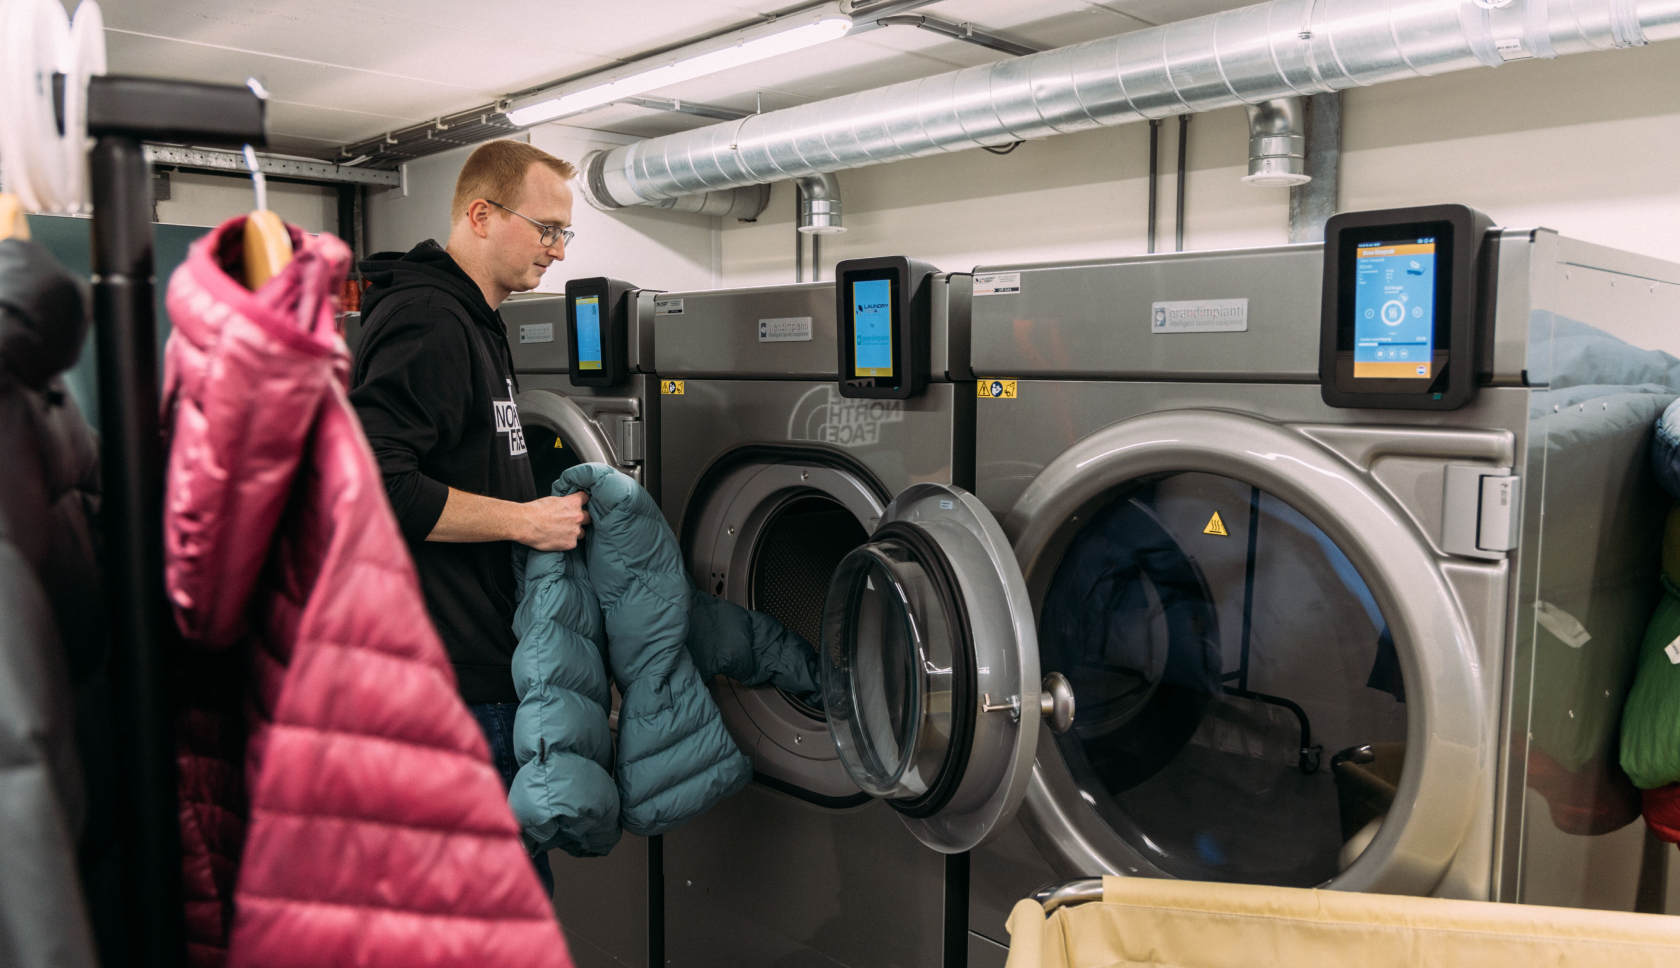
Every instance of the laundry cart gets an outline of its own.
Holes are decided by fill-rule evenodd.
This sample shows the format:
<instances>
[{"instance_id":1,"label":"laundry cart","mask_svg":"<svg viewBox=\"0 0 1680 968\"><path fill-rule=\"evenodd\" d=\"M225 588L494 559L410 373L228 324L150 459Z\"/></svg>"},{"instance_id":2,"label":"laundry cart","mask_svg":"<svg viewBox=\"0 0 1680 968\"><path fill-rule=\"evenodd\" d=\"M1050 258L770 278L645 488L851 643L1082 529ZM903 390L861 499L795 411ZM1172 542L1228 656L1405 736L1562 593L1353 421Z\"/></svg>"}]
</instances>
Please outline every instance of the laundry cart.
<instances>
[{"instance_id":1,"label":"laundry cart","mask_svg":"<svg viewBox=\"0 0 1680 968\"><path fill-rule=\"evenodd\" d=\"M1054 884L1017 904L1008 923L1012 938L1007 968L1081 968L1085 966L1170 965L1179 968L1465 968L1544 965L1562 968L1642 968L1680 964L1680 921L1667 916L1256 885L1107 877Z\"/></svg>"}]
</instances>

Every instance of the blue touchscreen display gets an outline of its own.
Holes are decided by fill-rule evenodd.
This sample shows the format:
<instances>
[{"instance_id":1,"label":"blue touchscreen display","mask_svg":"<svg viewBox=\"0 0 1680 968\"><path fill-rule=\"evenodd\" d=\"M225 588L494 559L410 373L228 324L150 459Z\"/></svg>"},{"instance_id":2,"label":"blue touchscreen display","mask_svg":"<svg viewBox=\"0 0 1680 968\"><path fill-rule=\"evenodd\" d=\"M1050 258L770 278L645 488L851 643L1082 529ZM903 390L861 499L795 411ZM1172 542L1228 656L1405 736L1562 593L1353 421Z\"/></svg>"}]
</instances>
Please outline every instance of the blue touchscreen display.
<instances>
[{"instance_id":1,"label":"blue touchscreen display","mask_svg":"<svg viewBox=\"0 0 1680 968\"><path fill-rule=\"evenodd\" d=\"M861 280L853 283L855 353L854 358L854 377L891 377L893 373L893 357L891 317L891 281L886 279L876 280Z\"/></svg>"},{"instance_id":2,"label":"blue touchscreen display","mask_svg":"<svg viewBox=\"0 0 1680 968\"><path fill-rule=\"evenodd\" d=\"M575 301L575 315L577 338L576 354L579 368L586 370L599 370L603 368L600 317L600 296L580 296Z\"/></svg>"},{"instance_id":3,"label":"blue touchscreen display","mask_svg":"<svg viewBox=\"0 0 1680 968\"><path fill-rule=\"evenodd\" d=\"M1355 378L1408 379L1429 379L1435 376L1434 352L1436 273L1436 240L1432 237L1358 244L1355 254L1355 338L1353 374Z\"/></svg>"}]
</instances>

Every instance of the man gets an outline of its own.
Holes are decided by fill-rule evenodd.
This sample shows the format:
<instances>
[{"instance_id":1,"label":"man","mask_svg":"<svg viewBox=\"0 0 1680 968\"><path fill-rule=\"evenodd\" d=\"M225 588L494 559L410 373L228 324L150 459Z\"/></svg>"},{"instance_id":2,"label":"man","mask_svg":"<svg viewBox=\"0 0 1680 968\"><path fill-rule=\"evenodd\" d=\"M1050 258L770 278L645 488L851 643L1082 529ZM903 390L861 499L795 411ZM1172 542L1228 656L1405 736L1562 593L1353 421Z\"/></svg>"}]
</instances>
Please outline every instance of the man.
<instances>
[{"instance_id":1,"label":"man","mask_svg":"<svg viewBox=\"0 0 1680 968\"><path fill-rule=\"evenodd\" d=\"M533 289L551 264L563 258L572 214L571 165L526 143L492 140L471 153L457 180L447 247L427 239L405 254L379 253L360 266L373 285L363 297L363 332L355 359L350 396L383 472L388 498L410 547L430 614L453 663L461 694L479 721L506 785L513 779L512 722L518 700L511 672L515 579L510 555L513 541L544 551L571 549L589 520L582 506L587 495L537 497L514 398L518 390L504 327L497 308L511 293ZM538 857L537 870L552 889L546 857Z\"/></svg>"}]
</instances>

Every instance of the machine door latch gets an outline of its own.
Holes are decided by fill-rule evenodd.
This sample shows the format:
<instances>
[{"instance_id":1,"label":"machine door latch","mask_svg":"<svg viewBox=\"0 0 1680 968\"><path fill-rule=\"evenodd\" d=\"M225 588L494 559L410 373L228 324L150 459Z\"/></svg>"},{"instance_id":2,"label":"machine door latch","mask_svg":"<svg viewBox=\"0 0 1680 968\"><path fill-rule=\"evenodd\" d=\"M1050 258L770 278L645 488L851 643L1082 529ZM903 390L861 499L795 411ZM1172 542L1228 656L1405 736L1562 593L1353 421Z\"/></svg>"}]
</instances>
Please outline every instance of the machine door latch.
<instances>
[{"instance_id":1,"label":"machine door latch","mask_svg":"<svg viewBox=\"0 0 1680 968\"><path fill-rule=\"evenodd\" d=\"M1441 539L1443 550L1451 554L1487 560L1500 560L1516 546L1520 524L1521 478L1512 474L1509 468L1493 468L1465 465L1446 465Z\"/></svg>"},{"instance_id":2,"label":"machine door latch","mask_svg":"<svg viewBox=\"0 0 1680 968\"><path fill-rule=\"evenodd\" d=\"M642 420L626 417L618 418L614 442L619 462L626 465L641 462L645 459L645 426Z\"/></svg>"}]
</instances>

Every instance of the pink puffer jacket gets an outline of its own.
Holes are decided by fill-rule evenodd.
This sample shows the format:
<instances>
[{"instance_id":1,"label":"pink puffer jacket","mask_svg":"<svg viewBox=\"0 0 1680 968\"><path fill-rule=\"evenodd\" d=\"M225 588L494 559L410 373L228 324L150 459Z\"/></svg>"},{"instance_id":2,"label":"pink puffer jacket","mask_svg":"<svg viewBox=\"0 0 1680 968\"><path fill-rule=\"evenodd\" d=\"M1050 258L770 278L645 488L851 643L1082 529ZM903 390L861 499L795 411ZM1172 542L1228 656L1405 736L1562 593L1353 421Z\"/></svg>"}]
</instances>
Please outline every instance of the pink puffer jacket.
<instances>
[{"instance_id":1,"label":"pink puffer jacket","mask_svg":"<svg viewBox=\"0 0 1680 968\"><path fill-rule=\"evenodd\" d=\"M386 500L381 477L344 390L349 357L334 328L334 312L351 254L338 239L292 233L297 256L283 273L252 294L221 268L241 265L243 217L199 240L169 284L168 307L175 327L167 349L165 419L172 428L165 518L168 591L189 647L181 662L180 779L191 960L195 966L570 968L566 947L529 862L481 733L460 699L442 646L427 617L415 572Z\"/></svg>"}]
</instances>

